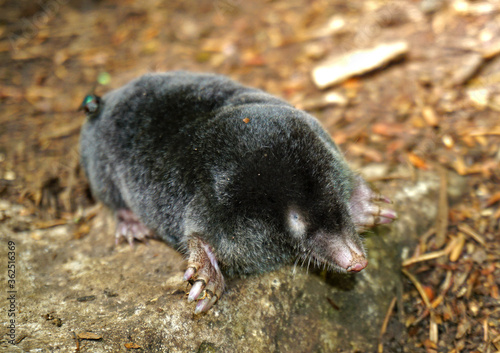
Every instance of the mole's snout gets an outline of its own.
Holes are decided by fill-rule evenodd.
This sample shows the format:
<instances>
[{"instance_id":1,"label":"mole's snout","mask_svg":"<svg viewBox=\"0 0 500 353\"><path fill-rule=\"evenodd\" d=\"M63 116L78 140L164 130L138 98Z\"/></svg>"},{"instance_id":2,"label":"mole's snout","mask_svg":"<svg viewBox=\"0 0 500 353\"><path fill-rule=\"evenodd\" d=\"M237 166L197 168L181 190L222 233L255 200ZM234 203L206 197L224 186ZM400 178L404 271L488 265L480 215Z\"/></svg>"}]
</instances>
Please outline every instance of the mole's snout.
<instances>
[{"instance_id":1,"label":"mole's snout","mask_svg":"<svg viewBox=\"0 0 500 353\"><path fill-rule=\"evenodd\" d=\"M367 266L368 262L364 257L363 259L359 259L358 262L355 263L349 267L347 269L348 272L358 272L365 268Z\"/></svg>"},{"instance_id":2,"label":"mole's snout","mask_svg":"<svg viewBox=\"0 0 500 353\"><path fill-rule=\"evenodd\" d=\"M349 272L358 272L362 270L367 266L368 262L362 249L351 240L349 239L343 239L339 237L336 237L332 239L331 247L332 245L332 255L334 260L338 266Z\"/></svg>"}]
</instances>

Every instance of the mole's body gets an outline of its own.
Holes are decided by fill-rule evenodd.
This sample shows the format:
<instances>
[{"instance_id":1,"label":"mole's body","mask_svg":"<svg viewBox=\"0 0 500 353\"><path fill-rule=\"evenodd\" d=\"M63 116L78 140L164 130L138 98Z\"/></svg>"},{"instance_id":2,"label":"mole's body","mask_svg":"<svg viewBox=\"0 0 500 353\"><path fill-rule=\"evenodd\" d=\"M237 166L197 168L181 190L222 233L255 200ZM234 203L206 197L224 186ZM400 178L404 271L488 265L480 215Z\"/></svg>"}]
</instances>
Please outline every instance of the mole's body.
<instances>
[{"instance_id":1,"label":"mole's body","mask_svg":"<svg viewBox=\"0 0 500 353\"><path fill-rule=\"evenodd\" d=\"M224 281L221 271L228 274L255 273L270 270L301 257L309 258L341 271L361 271L367 263L359 231L364 228L392 221L396 216L394 211L380 207L377 201L389 201L372 193L360 176L351 171L334 143L315 118L264 92L243 86L223 76L182 72L145 75L93 102L84 102L88 117L81 134L81 159L94 195L115 212L118 218L117 236L125 236L131 241L149 236L156 236L189 255L188 268L184 277L193 284L188 300L196 300L204 288L209 295L199 300L196 312L208 310L224 291Z\"/></svg>"}]
</instances>

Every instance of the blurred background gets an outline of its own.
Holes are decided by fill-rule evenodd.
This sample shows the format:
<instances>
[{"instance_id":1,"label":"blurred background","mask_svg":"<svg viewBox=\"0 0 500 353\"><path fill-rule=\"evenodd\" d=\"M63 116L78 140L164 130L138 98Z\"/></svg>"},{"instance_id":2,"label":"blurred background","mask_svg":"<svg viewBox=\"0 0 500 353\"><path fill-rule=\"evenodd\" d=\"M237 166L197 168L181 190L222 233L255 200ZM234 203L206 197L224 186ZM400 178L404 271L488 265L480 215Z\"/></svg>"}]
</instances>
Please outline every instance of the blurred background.
<instances>
[{"instance_id":1,"label":"blurred background","mask_svg":"<svg viewBox=\"0 0 500 353\"><path fill-rule=\"evenodd\" d=\"M94 91L100 96L144 73L180 69L224 74L247 85L263 89L284 99L318 117L355 167L370 165L369 180L411 180L416 170L448 170L466 178L468 191L463 199L446 209L446 238L427 236L414 254L440 249L453 240L460 257L442 262L426 264L414 269L429 297L443 296L436 304L441 342L429 335L430 325L421 296L411 282L406 283L404 299L407 306L407 336L386 338L397 342L404 339L417 351L492 352L500 350L499 296L500 180L500 1L432 0L385 1L379 0L299 0L277 1L210 0L192 1L40 0L36 1L0 1L0 197L4 208L13 203L23 205L22 214L34 217L39 227L70 222L79 211L94 204L78 163L78 135L85 116L77 110L86 94ZM450 268L468 275L456 278L445 291L440 286ZM75 228L75 237L83 237L89 230L87 223ZM19 222L19 229L28 229L32 225Z\"/></svg>"}]
</instances>

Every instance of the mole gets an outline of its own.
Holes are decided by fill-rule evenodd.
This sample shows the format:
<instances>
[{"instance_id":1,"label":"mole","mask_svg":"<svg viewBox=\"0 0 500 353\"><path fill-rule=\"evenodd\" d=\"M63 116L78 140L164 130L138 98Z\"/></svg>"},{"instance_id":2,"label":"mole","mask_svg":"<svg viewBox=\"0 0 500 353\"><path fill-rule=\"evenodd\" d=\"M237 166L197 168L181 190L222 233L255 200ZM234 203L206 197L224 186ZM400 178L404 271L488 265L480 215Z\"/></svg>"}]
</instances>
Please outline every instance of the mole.
<instances>
[{"instance_id":1,"label":"mole","mask_svg":"<svg viewBox=\"0 0 500 353\"><path fill-rule=\"evenodd\" d=\"M81 106L87 116L80 135L81 162L93 195L113 211L117 220L116 241L123 237L130 243L150 237L162 240L187 257L187 267L183 279L192 284L187 301L196 302L195 314L208 311L221 297L225 288L224 276L230 276L260 273L302 260L342 272L358 272L367 266L367 258L360 232L377 225L391 223L398 215L387 205L392 201L371 189L361 176L350 168L336 144L313 116L261 90L247 87L221 75L180 71L146 74L103 96L88 95Z\"/></svg>"}]
</instances>

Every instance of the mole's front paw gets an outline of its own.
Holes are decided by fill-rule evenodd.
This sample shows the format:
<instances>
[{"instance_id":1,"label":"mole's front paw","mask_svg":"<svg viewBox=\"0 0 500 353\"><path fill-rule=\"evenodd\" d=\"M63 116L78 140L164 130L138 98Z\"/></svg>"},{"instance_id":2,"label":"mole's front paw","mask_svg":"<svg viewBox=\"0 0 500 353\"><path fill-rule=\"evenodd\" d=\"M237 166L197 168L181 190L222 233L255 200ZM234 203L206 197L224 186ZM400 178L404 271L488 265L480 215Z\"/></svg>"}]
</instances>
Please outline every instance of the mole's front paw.
<instances>
[{"instance_id":1,"label":"mole's front paw","mask_svg":"<svg viewBox=\"0 0 500 353\"><path fill-rule=\"evenodd\" d=\"M384 196L376 193L368 186L359 175L357 178L355 187L349 203L350 212L354 223L359 231L382 224L386 224L390 223L397 218L397 213L392 209L388 207L385 207L379 203L385 203L390 204L391 200Z\"/></svg>"},{"instance_id":2,"label":"mole's front paw","mask_svg":"<svg viewBox=\"0 0 500 353\"><path fill-rule=\"evenodd\" d=\"M183 279L192 284L188 297L189 302L198 300L195 310L195 314L208 311L217 301L221 296L224 290L224 279L218 266L216 258L212 251L210 246L198 238L194 237L188 241L189 254L188 267L185 273Z\"/></svg>"},{"instance_id":3,"label":"mole's front paw","mask_svg":"<svg viewBox=\"0 0 500 353\"><path fill-rule=\"evenodd\" d=\"M117 222L115 237L115 242L117 245L121 237L124 237L132 247L135 239L142 241L147 240L145 239L153 234L139 219L133 212L127 209L121 209L116 212Z\"/></svg>"}]
</instances>

